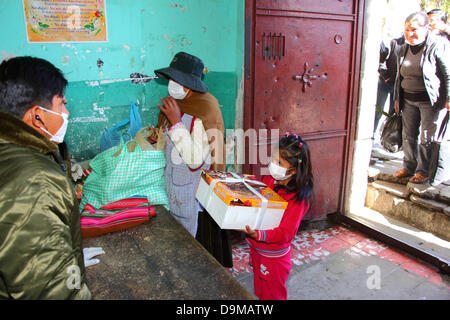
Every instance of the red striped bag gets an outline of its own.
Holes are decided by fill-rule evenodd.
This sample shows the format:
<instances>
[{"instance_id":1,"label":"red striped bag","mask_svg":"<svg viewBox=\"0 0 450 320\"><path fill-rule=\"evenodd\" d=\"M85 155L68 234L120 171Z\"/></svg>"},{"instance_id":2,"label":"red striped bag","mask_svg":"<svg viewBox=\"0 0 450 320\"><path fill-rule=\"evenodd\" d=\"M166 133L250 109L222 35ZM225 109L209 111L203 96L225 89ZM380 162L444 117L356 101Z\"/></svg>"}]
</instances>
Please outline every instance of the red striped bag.
<instances>
[{"instance_id":1,"label":"red striped bag","mask_svg":"<svg viewBox=\"0 0 450 320\"><path fill-rule=\"evenodd\" d=\"M131 228L148 221L151 216L155 216L155 209L153 206L149 207L148 197L136 196L129 198L116 201L108 204L97 209L90 204L86 204L81 213L81 230L83 238L92 237L108 233Z\"/></svg>"}]
</instances>

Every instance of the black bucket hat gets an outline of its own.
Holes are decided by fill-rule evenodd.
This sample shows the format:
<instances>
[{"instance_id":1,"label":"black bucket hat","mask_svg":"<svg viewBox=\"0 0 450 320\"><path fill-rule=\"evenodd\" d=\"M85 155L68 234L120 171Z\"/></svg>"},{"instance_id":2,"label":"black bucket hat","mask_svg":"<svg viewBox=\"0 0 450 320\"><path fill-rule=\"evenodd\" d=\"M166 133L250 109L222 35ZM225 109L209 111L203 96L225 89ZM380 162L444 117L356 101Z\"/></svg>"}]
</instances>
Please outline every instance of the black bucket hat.
<instances>
[{"instance_id":1,"label":"black bucket hat","mask_svg":"<svg viewBox=\"0 0 450 320\"><path fill-rule=\"evenodd\" d=\"M157 76L162 78L171 79L180 84L194 91L203 93L208 92L208 88L201 79L203 73L204 67L203 61L194 56L184 52L178 52L174 57L168 68L164 68L160 69L154 71Z\"/></svg>"}]
</instances>

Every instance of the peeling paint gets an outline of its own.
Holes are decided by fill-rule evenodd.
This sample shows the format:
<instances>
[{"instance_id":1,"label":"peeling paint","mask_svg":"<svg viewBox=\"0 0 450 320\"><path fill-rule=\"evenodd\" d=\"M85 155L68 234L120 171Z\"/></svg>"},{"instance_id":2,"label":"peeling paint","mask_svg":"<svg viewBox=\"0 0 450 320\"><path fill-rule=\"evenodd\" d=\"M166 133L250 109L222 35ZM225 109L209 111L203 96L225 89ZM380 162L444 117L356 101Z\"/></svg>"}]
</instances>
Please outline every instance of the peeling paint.
<instances>
[{"instance_id":1,"label":"peeling paint","mask_svg":"<svg viewBox=\"0 0 450 320\"><path fill-rule=\"evenodd\" d=\"M61 59L62 65L66 65L69 64L69 56L62 56Z\"/></svg>"},{"instance_id":2,"label":"peeling paint","mask_svg":"<svg viewBox=\"0 0 450 320\"><path fill-rule=\"evenodd\" d=\"M181 8L180 9L181 12L189 10L189 8L190 7L177 4L170 4L169 7L177 8Z\"/></svg>"},{"instance_id":3,"label":"peeling paint","mask_svg":"<svg viewBox=\"0 0 450 320\"><path fill-rule=\"evenodd\" d=\"M2 51L1 54L2 52L2 60L7 60L9 59L17 56L16 54L9 52Z\"/></svg>"},{"instance_id":4,"label":"peeling paint","mask_svg":"<svg viewBox=\"0 0 450 320\"><path fill-rule=\"evenodd\" d=\"M126 81L130 81L130 78L126 78L122 79L118 79L102 80L101 79L100 84L108 84L120 82Z\"/></svg>"},{"instance_id":5,"label":"peeling paint","mask_svg":"<svg viewBox=\"0 0 450 320\"><path fill-rule=\"evenodd\" d=\"M168 49L172 49L175 47L176 43L179 43L179 47L180 49L184 49L186 45L191 45L191 41L187 40L188 39L184 36L186 35L177 35L176 37L171 39L167 34L164 34L164 38L169 41L171 42L170 46L168 46Z\"/></svg>"},{"instance_id":6,"label":"peeling paint","mask_svg":"<svg viewBox=\"0 0 450 320\"><path fill-rule=\"evenodd\" d=\"M91 87L94 87L99 86L100 82L99 84L99 81L85 81L85 84Z\"/></svg>"},{"instance_id":7,"label":"peeling paint","mask_svg":"<svg viewBox=\"0 0 450 320\"><path fill-rule=\"evenodd\" d=\"M126 44L123 44L123 47L127 50L129 51L130 50L130 46Z\"/></svg>"},{"instance_id":8,"label":"peeling paint","mask_svg":"<svg viewBox=\"0 0 450 320\"><path fill-rule=\"evenodd\" d=\"M70 122L75 123L89 123L104 122L108 122L108 118L101 118L93 116L89 116L91 117L79 117L71 119L70 118Z\"/></svg>"},{"instance_id":9,"label":"peeling paint","mask_svg":"<svg viewBox=\"0 0 450 320\"><path fill-rule=\"evenodd\" d=\"M93 104L92 102L93 108L93 110L98 112L99 114L104 115L104 108L99 108L97 103L95 101Z\"/></svg>"},{"instance_id":10,"label":"peeling paint","mask_svg":"<svg viewBox=\"0 0 450 320\"><path fill-rule=\"evenodd\" d=\"M72 49L76 49L75 45L73 45L69 43L62 43L61 46L63 47L67 47Z\"/></svg>"},{"instance_id":11,"label":"peeling paint","mask_svg":"<svg viewBox=\"0 0 450 320\"><path fill-rule=\"evenodd\" d=\"M97 67L100 68L104 65L104 62L99 58L98 57L97 63Z\"/></svg>"}]
</instances>

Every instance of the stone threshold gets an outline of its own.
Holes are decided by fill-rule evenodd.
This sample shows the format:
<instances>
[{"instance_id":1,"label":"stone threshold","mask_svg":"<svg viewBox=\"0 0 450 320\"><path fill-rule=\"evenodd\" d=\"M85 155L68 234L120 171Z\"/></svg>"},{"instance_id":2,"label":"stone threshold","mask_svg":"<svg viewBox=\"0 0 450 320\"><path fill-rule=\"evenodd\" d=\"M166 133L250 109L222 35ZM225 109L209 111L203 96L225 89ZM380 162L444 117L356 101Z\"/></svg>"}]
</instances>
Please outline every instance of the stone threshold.
<instances>
[{"instance_id":1,"label":"stone threshold","mask_svg":"<svg viewBox=\"0 0 450 320\"><path fill-rule=\"evenodd\" d=\"M393 176L394 172L402 167L401 157L390 154L383 153L378 150L374 150L368 172L368 185L365 205L369 208L389 217L397 219L423 231L429 232L438 237L450 242L450 180L433 187L429 183L423 184L414 184L409 182L407 178L397 178Z\"/></svg>"}]
</instances>

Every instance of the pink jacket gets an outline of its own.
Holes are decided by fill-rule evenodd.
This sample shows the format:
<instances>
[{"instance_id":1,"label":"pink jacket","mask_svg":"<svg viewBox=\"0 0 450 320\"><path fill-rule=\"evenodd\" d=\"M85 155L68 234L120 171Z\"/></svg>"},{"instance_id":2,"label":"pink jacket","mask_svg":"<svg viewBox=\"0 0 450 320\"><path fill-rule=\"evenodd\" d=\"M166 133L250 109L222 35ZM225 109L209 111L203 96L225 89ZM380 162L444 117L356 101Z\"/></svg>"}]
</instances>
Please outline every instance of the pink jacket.
<instances>
[{"instance_id":1,"label":"pink jacket","mask_svg":"<svg viewBox=\"0 0 450 320\"><path fill-rule=\"evenodd\" d=\"M277 228L266 230L257 230L258 236L256 239L247 238L246 241L256 252L264 256L274 258L284 256L290 252L291 244L298 230L301 221L305 213L308 211L309 207L304 201L300 203L291 198L295 195L292 193L286 193L285 189L279 189L278 194L289 203L285 211L279 226ZM275 180L270 176L264 176L262 180L269 187L273 189L274 188Z\"/></svg>"}]
</instances>

